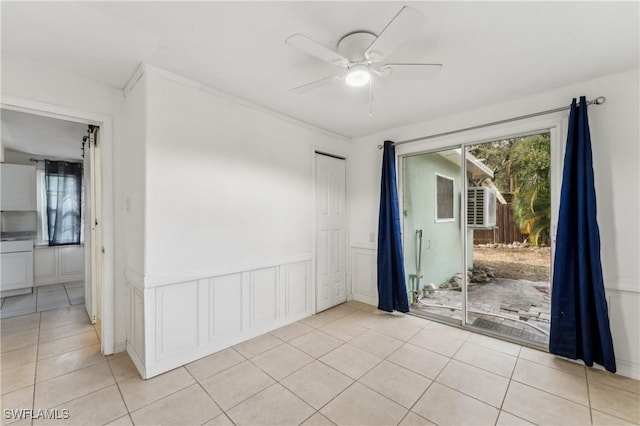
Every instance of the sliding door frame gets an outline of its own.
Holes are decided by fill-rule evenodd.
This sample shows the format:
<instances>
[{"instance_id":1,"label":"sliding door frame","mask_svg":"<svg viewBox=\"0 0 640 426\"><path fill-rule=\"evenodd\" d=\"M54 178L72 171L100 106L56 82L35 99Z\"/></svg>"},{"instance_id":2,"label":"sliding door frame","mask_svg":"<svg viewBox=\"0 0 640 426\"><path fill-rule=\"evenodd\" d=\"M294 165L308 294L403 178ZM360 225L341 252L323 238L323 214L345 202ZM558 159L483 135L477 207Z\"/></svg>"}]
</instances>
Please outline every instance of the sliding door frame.
<instances>
[{"instance_id":1,"label":"sliding door frame","mask_svg":"<svg viewBox=\"0 0 640 426\"><path fill-rule=\"evenodd\" d=\"M397 170L402 170L402 179L398 180L399 199L402 203L401 207L404 212L404 194L405 158L411 156L432 153L449 149L461 149L461 165L463 176L466 176L467 169L465 160L468 147L497 140L528 136L543 133L550 133L551 177L551 227L550 231L551 259L554 257L561 184L562 179L563 161L568 123L568 111L562 111L556 113L483 128L404 144L399 144L395 147ZM454 325L480 333L529 346L537 346L530 342L497 334L470 326L467 322L467 275L462 272L462 313L460 321L448 321L443 317L426 314L432 319ZM466 196L461 196L461 222L464 230L461 234L462 242L461 271L466 271L468 262L467 249L467 237L468 229L465 222L467 207ZM401 223L403 247L405 246L404 221L404 215L401 215ZM463 185L460 193L465 195L467 187L466 179L462 179ZM553 274L553 262L551 262L551 274Z\"/></svg>"}]
</instances>

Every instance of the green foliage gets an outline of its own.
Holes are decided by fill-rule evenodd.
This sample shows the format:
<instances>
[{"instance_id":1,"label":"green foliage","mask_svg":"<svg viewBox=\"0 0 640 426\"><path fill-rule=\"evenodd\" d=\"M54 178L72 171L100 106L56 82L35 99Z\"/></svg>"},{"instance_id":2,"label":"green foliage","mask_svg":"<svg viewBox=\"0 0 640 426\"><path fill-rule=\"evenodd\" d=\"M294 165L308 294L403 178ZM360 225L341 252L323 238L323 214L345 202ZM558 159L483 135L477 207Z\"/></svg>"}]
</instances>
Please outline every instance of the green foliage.
<instances>
[{"instance_id":1,"label":"green foliage","mask_svg":"<svg viewBox=\"0 0 640 426\"><path fill-rule=\"evenodd\" d=\"M549 244L551 209L550 178L550 135L547 133L486 143L470 148L470 152L478 158L484 160L485 164L494 171L494 184L503 194L513 193L512 208L514 212L522 233L529 235L529 242L536 246Z\"/></svg>"}]
</instances>

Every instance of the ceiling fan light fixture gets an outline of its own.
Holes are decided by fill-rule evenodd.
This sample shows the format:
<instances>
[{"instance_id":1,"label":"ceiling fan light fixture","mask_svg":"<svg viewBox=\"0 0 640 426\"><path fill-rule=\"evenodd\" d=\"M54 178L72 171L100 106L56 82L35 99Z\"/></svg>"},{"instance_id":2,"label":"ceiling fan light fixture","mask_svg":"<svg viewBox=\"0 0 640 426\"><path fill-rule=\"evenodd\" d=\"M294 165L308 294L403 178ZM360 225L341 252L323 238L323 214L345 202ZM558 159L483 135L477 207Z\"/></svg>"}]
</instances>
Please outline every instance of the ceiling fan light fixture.
<instances>
[{"instance_id":1,"label":"ceiling fan light fixture","mask_svg":"<svg viewBox=\"0 0 640 426\"><path fill-rule=\"evenodd\" d=\"M365 85L369 83L371 76L370 72L367 66L359 64L352 67L349 71L345 78L345 82L352 87L360 87Z\"/></svg>"}]
</instances>

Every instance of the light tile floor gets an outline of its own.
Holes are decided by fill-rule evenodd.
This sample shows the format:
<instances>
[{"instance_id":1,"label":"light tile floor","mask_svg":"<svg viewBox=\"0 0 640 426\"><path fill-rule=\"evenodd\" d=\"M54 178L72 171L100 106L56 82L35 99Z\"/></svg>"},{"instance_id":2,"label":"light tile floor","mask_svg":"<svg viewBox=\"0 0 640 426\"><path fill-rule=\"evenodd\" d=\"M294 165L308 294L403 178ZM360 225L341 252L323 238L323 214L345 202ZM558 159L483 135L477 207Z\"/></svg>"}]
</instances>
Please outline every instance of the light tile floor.
<instances>
[{"instance_id":1,"label":"light tile floor","mask_svg":"<svg viewBox=\"0 0 640 426\"><path fill-rule=\"evenodd\" d=\"M370 425L512 425L529 424L552 425L601 425L640 424L640 382L562 360L543 352L411 316L382 313L365 304L352 301L145 381L141 379L127 354L100 356L97 329L90 324L82 305L0 320L2 424L128 425L132 424L231 425ZM68 420L17 420L7 417L7 409L40 409L68 410Z\"/></svg>"},{"instance_id":2,"label":"light tile floor","mask_svg":"<svg viewBox=\"0 0 640 426\"><path fill-rule=\"evenodd\" d=\"M22 295L5 297L0 300L0 318L6 318L72 306L84 304L84 282L80 281L66 283L34 287L33 293Z\"/></svg>"}]
</instances>

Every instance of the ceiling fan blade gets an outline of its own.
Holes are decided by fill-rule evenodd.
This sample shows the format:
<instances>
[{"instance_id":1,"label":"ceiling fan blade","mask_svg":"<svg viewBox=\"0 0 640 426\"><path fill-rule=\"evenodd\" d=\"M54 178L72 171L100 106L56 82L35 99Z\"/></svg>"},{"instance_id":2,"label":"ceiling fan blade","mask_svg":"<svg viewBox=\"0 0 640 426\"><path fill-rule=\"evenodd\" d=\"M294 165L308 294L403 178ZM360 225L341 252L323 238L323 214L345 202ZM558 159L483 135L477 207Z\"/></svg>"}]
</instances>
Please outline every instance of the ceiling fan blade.
<instances>
[{"instance_id":1,"label":"ceiling fan blade","mask_svg":"<svg viewBox=\"0 0 640 426\"><path fill-rule=\"evenodd\" d=\"M400 11L387 25L365 52L365 57L369 60L376 62L381 60L387 56L423 25L427 22L427 18L415 9L405 6Z\"/></svg>"},{"instance_id":2,"label":"ceiling fan blade","mask_svg":"<svg viewBox=\"0 0 640 426\"><path fill-rule=\"evenodd\" d=\"M401 80L428 80L433 78L438 75L442 68L442 64L385 64L380 70L381 76Z\"/></svg>"},{"instance_id":3,"label":"ceiling fan blade","mask_svg":"<svg viewBox=\"0 0 640 426\"><path fill-rule=\"evenodd\" d=\"M341 76L332 76L320 80L305 84L292 89L290 91L297 94L303 94L308 92L322 87L327 86L337 81L341 80Z\"/></svg>"},{"instance_id":4,"label":"ceiling fan blade","mask_svg":"<svg viewBox=\"0 0 640 426\"><path fill-rule=\"evenodd\" d=\"M349 60L331 49L325 47L301 34L296 34L289 37L285 40L286 43L303 51L310 55L335 65L346 67L349 62Z\"/></svg>"}]
</instances>

